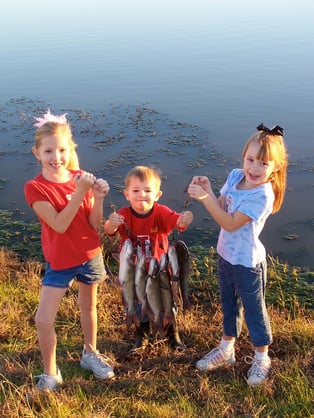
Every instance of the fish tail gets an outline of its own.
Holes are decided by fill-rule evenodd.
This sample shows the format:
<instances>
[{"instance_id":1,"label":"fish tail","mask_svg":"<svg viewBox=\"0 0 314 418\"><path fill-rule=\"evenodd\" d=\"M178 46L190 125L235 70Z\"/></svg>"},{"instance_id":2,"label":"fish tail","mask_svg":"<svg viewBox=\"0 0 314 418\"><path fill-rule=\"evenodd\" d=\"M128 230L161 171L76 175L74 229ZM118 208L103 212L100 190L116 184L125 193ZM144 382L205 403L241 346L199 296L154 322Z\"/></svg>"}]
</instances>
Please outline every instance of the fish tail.
<instances>
[{"instance_id":1,"label":"fish tail","mask_svg":"<svg viewBox=\"0 0 314 418\"><path fill-rule=\"evenodd\" d=\"M176 325L176 321L174 315L172 314L166 314L168 315L164 315L163 322L163 327L165 328L167 324L172 324L174 326Z\"/></svg>"},{"instance_id":2,"label":"fish tail","mask_svg":"<svg viewBox=\"0 0 314 418\"><path fill-rule=\"evenodd\" d=\"M134 323L136 327L139 326L140 322L138 317L136 313L137 312L127 312L126 319L126 324L129 329L132 325Z\"/></svg>"},{"instance_id":3,"label":"fish tail","mask_svg":"<svg viewBox=\"0 0 314 418\"><path fill-rule=\"evenodd\" d=\"M157 320L159 321L154 321L152 325L153 333L154 336L158 335L156 334L159 333L162 339L163 337L164 339L164 330L163 321L161 320Z\"/></svg>"}]
</instances>

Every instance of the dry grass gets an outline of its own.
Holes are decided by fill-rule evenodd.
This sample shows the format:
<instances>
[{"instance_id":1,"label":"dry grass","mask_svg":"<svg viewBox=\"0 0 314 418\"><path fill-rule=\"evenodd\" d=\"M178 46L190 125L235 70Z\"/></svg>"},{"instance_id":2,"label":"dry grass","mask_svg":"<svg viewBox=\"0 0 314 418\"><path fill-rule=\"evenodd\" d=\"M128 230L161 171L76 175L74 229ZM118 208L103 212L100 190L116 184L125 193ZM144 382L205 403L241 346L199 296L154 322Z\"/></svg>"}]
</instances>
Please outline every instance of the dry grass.
<instances>
[{"instance_id":1,"label":"dry grass","mask_svg":"<svg viewBox=\"0 0 314 418\"><path fill-rule=\"evenodd\" d=\"M313 396L314 371L313 350L314 329L313 324L313 312L303 309L299 300L297 310L270 307L274 339L271 350L273 368L269 381L261 387L251 388L247 386L245 378L248 366L244 361L244 357L251 354L251 347L246 328L239 339L236 348L237 365L233 368L209 373L196 372L194 366L196 360L216 344L221 336L221 314L218 297L214 254L211 249L201 262L203 271L194 260L191 281L192 310L184 317L180 312L179 317L180 334L187 347L186 351L177 355L162 341L152 345L142 358L128 361L125 356L134 338L134 328L127 329L119 290L115 284L116 264L111 262L109 254L116 250L116 242L107 242L106 261L111 270L110 280L99 287L99 318L98 349L114 359L116 378L110 382L97 380L88 372L80 368L79 363L82 346L82 339L77 302L77 289L75 284L63 301L57 318L56 329L58 336L58 362L61 368L65 383L60 392L44 395L33 391L33 375L41 373L42 369L34 322L34 316L38 301L42 264L34 260L20 261L14 253L2 248L0 252L0 295L2 318L0 325L0 416L11 417L163 417L309 417L314 413Z\"/></svg>"}]
</instances>

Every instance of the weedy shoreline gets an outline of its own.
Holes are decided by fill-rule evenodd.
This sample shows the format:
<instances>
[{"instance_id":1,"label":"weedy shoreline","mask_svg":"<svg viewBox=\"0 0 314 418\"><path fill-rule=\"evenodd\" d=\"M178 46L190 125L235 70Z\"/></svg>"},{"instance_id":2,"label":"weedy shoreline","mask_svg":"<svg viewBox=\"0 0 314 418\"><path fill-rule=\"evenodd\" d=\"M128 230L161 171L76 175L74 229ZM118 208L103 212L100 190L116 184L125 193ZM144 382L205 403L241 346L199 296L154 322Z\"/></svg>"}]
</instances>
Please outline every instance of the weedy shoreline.
<instances>
[{"instance_id":1,"label":"weedy shoreline","mask_svg":"<svg viewBox=\"0 0 314 418\"><path fill-rule=\"evenodd\" d=\"M110 273L109 279L100 286L98 301L98 349L114 359L116 378L111 381L99 381L79 365L82 348L82 336L80 327L76 284L69 290L61 305L56 322L56 330L58 337L58 362L64 378L64 385L58 392L49 394L36 393L33 389L34 375L42 373L41 362L34 321L38 301L43 263L34 259L19 260L18 254L4 247L0 248L0 302L2 317L0 328L0 416L10 417L231 417L311 417L314 413L314 349L313 272L294 269L269 257L268 306L275 340L269 349L272 360L272 371L269 379L262 387L249 388L245 379L248 366L244 358L251 353L251 345L245 326L236 346L237 363L234 367L209 373L200 373L195 370L195 362L218 342L221 336L221 316L217 278L216 254L214 249L191 248L192 255L190 286L189 290L193 308L183 316L181 307L178 315L180 334L187 347L183 353L175 353L161 340L152 344L141 358L126 360L126 354L134 338L134 327L126 328L125 314L121 301L121 290L116 286L117 264L110 255L116 248L117 242L106 240L103 236L105 261Z\"/></svg>"}]
</instances>

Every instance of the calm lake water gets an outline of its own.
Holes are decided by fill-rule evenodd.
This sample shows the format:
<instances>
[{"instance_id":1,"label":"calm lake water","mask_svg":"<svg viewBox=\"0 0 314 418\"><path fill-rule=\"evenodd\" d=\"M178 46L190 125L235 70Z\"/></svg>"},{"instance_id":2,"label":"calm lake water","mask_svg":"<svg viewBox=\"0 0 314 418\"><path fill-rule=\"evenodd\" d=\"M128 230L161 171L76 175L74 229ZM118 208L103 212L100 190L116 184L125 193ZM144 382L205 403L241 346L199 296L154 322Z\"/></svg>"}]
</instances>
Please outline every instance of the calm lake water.
<instances>
[{"instance_id":1,"label":"calm lake water","mask_svg":"<svg viewBox=\"0 0 314 418\"><path fill-rule=\"evenodd\" d=\"M124 203L119 190L126 172L133 163L154 164L161 169L165 177L163 203L182 211L185 185L194 174L208 174L218 188L230 169L240 164L241 147L261 121L270 126L277 124L283 127L291 161L288 179L288 190L282 210L268 220L262 238L269 252L292 264L314 266L313 230L314 226L314 162L313 128L314 92L314 4L311 0L294 2L264 0L262 4L246 0L213 2L207 0L179 1L116 0L112 2L96 0L74 2L57 0L47 7L35 0L21 2L4 0L0 17L0 46L1 54L0 77L0 178L1 182L0 209L22 208L29 217L33 216L25 205L22 186L39 169L29 152L34 135L32 114L38 115L49 106L55 114L67 111L74 128L82 167L106 176L112 186L111 201L118 206ZM190 206L196 216L194 227L187 239L190 244L200 239L206 243L206 233L200 231L216 229L201 206L194 203ZM135 119L140 115L137 109L141 109L142 119ZM176 139L169 145L169 137ZM182 145L184 136L189 141ZM107 138L106 147L101 141ZM113 139L108 147L108 138Z\"/></svg>"}]
</instances>

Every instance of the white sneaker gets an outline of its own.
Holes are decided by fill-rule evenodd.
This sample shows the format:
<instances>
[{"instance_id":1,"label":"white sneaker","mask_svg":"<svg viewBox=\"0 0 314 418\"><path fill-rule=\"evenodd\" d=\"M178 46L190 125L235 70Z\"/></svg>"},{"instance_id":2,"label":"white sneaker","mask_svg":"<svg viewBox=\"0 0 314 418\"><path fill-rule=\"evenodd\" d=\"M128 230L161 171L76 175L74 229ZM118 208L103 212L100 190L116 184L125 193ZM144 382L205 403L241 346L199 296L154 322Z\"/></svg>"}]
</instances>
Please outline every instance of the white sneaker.
<instances>
[{"instance_id":1,"label":"white sneaker","mask_svg":"<svg viewBox=\"0 0 314 418\"><path fill-rule=\"evenodd\" d=\"M86 353L85 347L82 353L82 357L80 363L81 367L85 369L93 371L94 376L100 379L109 379L114 378L113 363L108 357L103 354L100 354L98 350L94 350L90 353Z\"/></svg>"},{"instance_id":2,"label":"white sneaker","mask_svg":"<svg viewBox=\"0 0 314 418\"><path fill-rule=\"evenodd\" d=\"M256 356L252 359L253 361L252 365L248 371L247 376L247 381L248 385L257 385L263 382L267 379L270 369L271 365L271 361L269 357L268 357L264 360L258 360Z\"/></svg>"},{"instance_id":3,"label":"white sneaker","mask_svg":"<svg viewBox=\"0 0 314 418\"><path fill-rule=\"evenodd\" d=\"M224 350L220 347L216 347L208 353L201 359L196 363L196 368L201 371L214 370L221 367L235 364L235 352L234 347L230 352L230 353Z\"/></svg>"},{"instance_id":4,"label":"white sneaker","mask_svg":"<svg viewBox=\"0 0 314 418\"><path fill-rule=\"evenodd\" d=\"M40 375L35 376L35 378L39 378L39 380L37 384L36 383L36 388L41 391L52 390L57 390L59 387L63 382L62 376L59 368L57 366L57 374L55 375L49 375L44 373Z\"/></svg>"}]
</instances>

